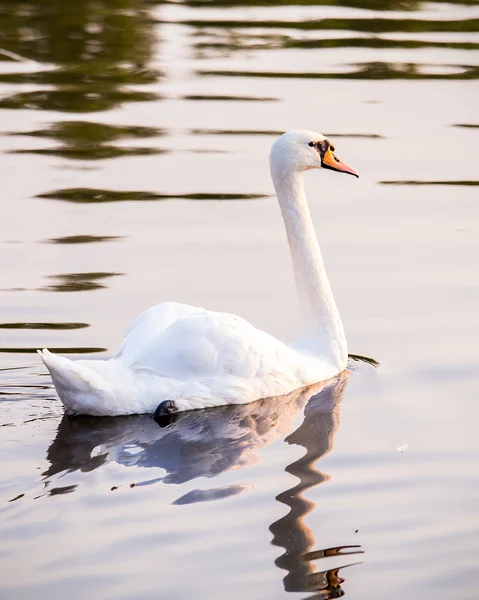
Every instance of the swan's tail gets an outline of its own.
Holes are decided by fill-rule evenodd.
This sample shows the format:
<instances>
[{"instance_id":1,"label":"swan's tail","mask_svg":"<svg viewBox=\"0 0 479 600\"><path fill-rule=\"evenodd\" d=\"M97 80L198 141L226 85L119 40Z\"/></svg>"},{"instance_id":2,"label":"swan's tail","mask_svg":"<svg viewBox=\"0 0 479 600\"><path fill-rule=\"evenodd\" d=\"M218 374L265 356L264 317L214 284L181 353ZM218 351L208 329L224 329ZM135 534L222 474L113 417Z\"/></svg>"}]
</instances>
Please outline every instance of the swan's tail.
<instances>
[{"instance_id":1,"label":"swan's tail","mask_svg":"<svg viewBox=\"0 0 479 600\"><path fill-rule=\"evenodd\" d=\"M95 371L79 361L72 361L64 357L51 353L46 349L37 351L51 375L55 388L68 413L96 414L90 410L95 407L103 394L103 378Z\"/></svg>"}]
</instances>

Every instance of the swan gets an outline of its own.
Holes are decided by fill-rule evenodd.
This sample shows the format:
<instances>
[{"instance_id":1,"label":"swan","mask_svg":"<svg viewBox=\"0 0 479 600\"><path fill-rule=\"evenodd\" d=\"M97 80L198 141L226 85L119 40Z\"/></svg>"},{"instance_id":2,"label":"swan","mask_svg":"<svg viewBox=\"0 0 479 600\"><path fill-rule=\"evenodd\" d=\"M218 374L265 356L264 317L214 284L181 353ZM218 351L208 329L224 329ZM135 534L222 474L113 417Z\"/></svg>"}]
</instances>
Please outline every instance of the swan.
<instances>
[{"instance_id":1,"label":"swan","mask_svg":"<svg viewBox=\"0 0 479 600\"><path fill-rule=\"evenodd\" d=\"M288 131L275 141L270 152L270 171L283 218L292 259L296 286L305 328L292 345L287 345L235 315L216 312L178 303L166 302L154 306L139 315L130 326L116 355L108 360L83 360L73 361L45 350L38 351L51 376L58 395L67 413L106 416L154 413L156 417L184 411L229 404L245 404L260 399L278 397L332 378L346 368L348 355L345 334L326 273L303 187L303 171L323 168L360 177L357 171L339 159L330 140L321 134L311 131Z\"/></svg>"}]
</instances>

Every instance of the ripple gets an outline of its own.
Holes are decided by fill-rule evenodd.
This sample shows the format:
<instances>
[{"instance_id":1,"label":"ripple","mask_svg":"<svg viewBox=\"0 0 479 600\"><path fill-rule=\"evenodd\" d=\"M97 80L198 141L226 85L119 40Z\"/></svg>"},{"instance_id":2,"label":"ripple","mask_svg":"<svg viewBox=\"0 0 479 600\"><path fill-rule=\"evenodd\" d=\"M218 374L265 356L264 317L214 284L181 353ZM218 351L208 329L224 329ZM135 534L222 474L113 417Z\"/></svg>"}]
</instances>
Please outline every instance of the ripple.
<instances>
[{"instance_id":1,"label":"ripple","mask_svg":"<svg viewBox=\"0 0 479 600\"><path fill-rule=\"evenodd\" d=\"M55 123L44 129L22 132L11 132L10 135L36 137L56 140L62 144L60 147L41 149L14 150L10 153L29 153L59 156L65 158L81 160L89 160L108 159L123 156L138 156L165 153L166 150L158 148L122 146L117 146L107 143L125 139L140 139L164 136L165 131L159 128L138 126L120 126L84 121L64 121Z\"/></svg>"},{"instance_id":2,"label":"ripple","mask_svg":"<svg viewBox=\"0 0 479 600\"><path fill-rule=\"evenodd\" d=\"M158 137L166 134L165 130L157 127L145 127L137 125L107 125L104 123L97 123L93 121L61 121L58 123L53 123L48 127L44 129L37 129L32 131L16 132L11 133L10 135L29 135L27 136L50 138L60 140L65 143L82 143L86 144L112 142L120 139Z\"/></svg>"},{"instance_id":3,"label":"ripple","mask_svg":"<svg viewBox=\"0 0 479 600\"><path fill-rule=\"evenodd\" d=\"M266 198L270 196L263 194L202 193L180 194L160 194L152 192L142 191L117 191L87 188L68 188L37 195L36 198L43 198L60 200L77 203L99 203L129 201L153 201L177 199L186 200L208 201L217 200L246 200Z\"/></svg>"},{"instance_id":4,"label":"ripple","mask_svg":"<svg viewBox=\"0 0 479 600\"><path fill-rule=\"evenodd\" d=\"M361 8L378 11L390 11L395 10L414 11L421 8L422 3L417 0L360 0L359 2L356 0L283 0L279 2L276 0L261 0L260 5L266 7L276 7L280 4L288 6L292 5L296 7L303 6L324 6ZM214 6L219 8L236 7L259 6L258 0L184 0L183 3L188 6L196 7L207 6L209 7ZM477 0L436 0L437 3L441 3L461 5L467 6L476 4Z\"/></svg>"},{"instance_id":5,"label":"ripple","mask_svg":"<svg viewBox=\"0 0 479 600\"><path fill-rule=\"evenodd\" d=\"M90 62L85 65L74 65L65 68L32 72L0 73L0 82L5 83L32 84L87 86L102 84L117 85L123 84L134 85L150 84L155 82L162 74L161 72L144 68L126 68L111 66L105 69L95 68Z\"/></svg>"},{"instance_id":6,"label":"ripple","mask_svg":"<svg viewBox=\"0 0 479 600\"><path fill-rule=\"evenodd\" d=\"M102 88L83 89L69 89L47 90L19 93L0 100L0 108L7 109L24 109L58 111L69 113L85 113L109 110L120 104L128 102L144 102L161 99L156 93L134 90L126 90L116 89L106 91Z\"/></svg>"},{"instance_id":7,"label":"ripple","mask_svg":"<svg viewBox=\"0 0 479 600\"><path fill-rule=\"evenodd\" d=\"M371 33L392 33L403 32L412 33L451 32L477 32L479 28L479 19L462 19L446 20L385 18L327 18L299 21L286 20L282 21L274 20L263 21L247 20L187 20L178 22L184 25L197 28L222 28L229 29L240 28L244 30L249 28L274 29L293 29L307 31L326 30L366 32Z\"/></svg>"},{"instance_id":8,"label":"ripple","mask_svg":"<svg viewBox=\"0 0 479 600\"><path fill-rule=\"evenodd\" d=\"M245 136L272 136L277 137L282 135L285 131L275 130L232 130L210 129L191 129L190 132L193 135L224 135L228 136L232 135ZM381 139L385 139L383 135L371 133L325 133L326 137L349 138L358 138Z\"/></svg>"},{"instance_id":9,"label":"ripple","mask_svg":"<svg viewBox=\"0 0 479 600\"><path fill-rule=\"evenodd\" d=\"M262 136L278 136L282 135L285 131L273 130L233 130L211 129L192 129L188 132L193 135L242 135L249 136L253 135Z\"/></svg>"},{"instance_id":10,"label":"ripple","mask_svg":"<svg viewBox=\"0 0 479 600\"><path fill-rule=\"evenodd\" d=\"M427 185L434 186L479 186L479 180L440 180L432 181L410 180L392 180L390 181L380 181L379 184L386 185L398 185L421 186Z\"/></svg>"},{"instance_id":11,"label":"ripple","mask_svg":"<svg viewBox=\"0 0 479 600\"><path fill-rule=\"evenodd\" d=\"M100 146L88 148L58 148L36 149L23 149L10 151L11 154L32 154L53 156L57 156L63 158L78 160L98 160L109 159L128 156L140 156L160 154L166 153L166 150L156 148L136 147L119 147L108 145L100 145Z\"/></svg>"},{"instance_id":12,"label":"ripple","mask_svg":"<svg viewBox=\"0 0 479 600\"><path fill-rule=\"evenodd\" d=\"M90 324L78 322L59 322L55 323L49 322L18 322L16 323L0 323L0 329L20 329L43 330L70 330L86 328L90 326Z\"/></svg>"},{"instance_id":13,"label":"ripple","mask_svg":"<svg viewBox=\"0 0 479 600\"><path fill-rule=\"evenodd\" d=\"M21 56L13 52L11 52L5 49L1 48L0 51L0 60L4 60L7 59L18 62L27 63L27 64L33 62L29 59Z\"/></svg>"},{"instance_id":14,"label":"ripple","mask_svg":"<svg viewBox=\"0 0 479 600\"><path fill-rule=\"evenodd\" d=\"M44 129L21 132L11 132L10 135L21 136L27 136L56 139L66 144L77 145L83 145L96 144L115 141L122 139L158 137L166 134L165 129L141 126L127 126L109 125L90 121L72 120L53 123Z\"/></svg>"},{"instance_id":15,"label":"ripple","mask_svg":"<svg viewBox=\"0 0 479 600\"><path fill-rule=\"evenodd\" d=\"M192 490L174 501L172 504L177 505L185 505L220 500L243 493L250 490L252 486L247 484L234 484L208 489L198 489Z\"/></svg>"},{"instance_id":16,"label":"ripple","mask_svg":"<svg viewBox=\"0 0 479 600\"><path fill-rule=\"evenodd\" d=\"M77 244L94 243L105 242L124 239L124 236L109 236L87 235L78 235L74 236L65 236L57 238L52 238L44 241L48 243L65 244Z\"/></svg>"},{"instance_id":17,"label":"ripple","mask_svg":"<svg viewBox=\"0 0 479 600\"><path fill-rule=\"evenodd\" d=\"M232 77L308 79L354 79L377 80L400 79L445 80L470 80L479 78L479 66L471 65L443 65L454 72L427 72L428 67L437 69L437 65L431 65L416 63L390 63L377 61L368 63L358 63L354 65L356 69L351 71L325 72L297 72L253 71L209 70L198 70L197 74L201 76Z\"/></svg>"},{"instance_id":18,"label":"ripple","mask_svg":"<svg viewBox=\"0 0 479 600\"><path fill-rule=\"evenodd\" d=\"M58 347L58 348L49 346L49 349L53 352L63 354L84 354L104 352L108 349L104 348L98 347ZM0 353L28 354L34 353L33 354L37 353L38 347L30 348L0 347Z\"/></svg>"},{"instance_id":19,"label":"ripple","mask_svg":"<svg viewBox=\"0 0 479 600\"><path fill-rule=\"evenodd\" d=\"M354 361L359 362L363 362L375 367L381 366L380 365L380 363L374 359L373 358L355 354L348 354L348 358Z\"/></svg>"},{"instance_id":20,"label":"ripple","mask_svg":"<svg viewBox=\"0 0 479 600\"><path fill-rule=\"evenodd\" d=\"M74 273L54 275L49 275L48 278L56 281L48 286L41 288L42 291L66 292L90 291L108 287L102 283L99 283L99 280L116 276L124 275L122 273L110 272L93 272L89 273Z\"/></svg>"},{"instance_id":21,"label":"ripple","mask_svg":"<svg viewBox=\"0 0 479 600\"><path fill-rule=\"evenodd\" d=\"M259 41L255 38L247 36L239 38L232 36L223 41L214 41L198 42L193 45L199 50L260 50L281 48L286 49L332 49L355 48L378 49L404 49L437 48L464 50L479 50L479 43L471 42L436 41L407 39L390 39L376 36L372 37L354 37L346 38L342 37L334 38L298 40L283 36L262 36Z\"/></svg>"},{"instance_id":22,"label":"ripple","mask_svg":"<svg viewBox=\"0 0 479 600\"><path fill-rule=\"evenodd\" d=\"M183 100L200 101L242 101L240 102L249 101L278 101L278 98L270 97L261 97L239 96L213 95L187 95L182 97Z\"/></svg>"}]
</instances>

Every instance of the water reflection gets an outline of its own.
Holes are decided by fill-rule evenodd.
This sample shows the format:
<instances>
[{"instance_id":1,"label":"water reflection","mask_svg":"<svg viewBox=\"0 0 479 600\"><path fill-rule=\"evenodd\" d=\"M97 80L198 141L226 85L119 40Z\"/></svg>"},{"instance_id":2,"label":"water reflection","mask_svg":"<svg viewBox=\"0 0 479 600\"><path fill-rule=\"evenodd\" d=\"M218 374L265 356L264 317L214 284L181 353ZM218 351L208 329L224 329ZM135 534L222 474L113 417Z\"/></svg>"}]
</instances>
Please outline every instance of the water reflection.
<instances>
[{"instance_id":1,"label":"water reflection","mask_svg":"<svg viewBox=\"0 0 479 600\"><path fill-rule=\"evenodd\" d=\"M69 188L49 192L37 195L38 198L43 198L61 200L76 203L97 203L131 201L153 201L174 199L207 201L218 200L248 200L265 198L269 195L261 194L219 193L162 194L153 192L141 191L120 191L86 188Z\"/></svg>"},{"instance_id":2,"label":"water reflection","mask_svg":"<svg viewBox=\"0 0 479 600\"><path fill-rule=\"evenodd\" d=\"M37 155L7 154L5 206L10 238L43 240L35 248L49 264L43 273L57 274L41 283L49 293L35 295L34 301L5 294L6 315L0 329L6 339L0 352L34 353L35 329L46 329L63 345L56 330L86 327L88 323L76 323L78 303L68 303L69 296L51 296L57 292L91 290L107 287L116 269L105 263L105 273L69 273L71 266L60 267L65 243L79 271L87 271L83 244L113 241L117 238L94 233L123 233L127 252L137 261L144 219L130 219L130 211L145 209L142 201L255 199L264 195L241 195L231 174L233 155L221 156L222 169L213 194L181 194L195 189L174 176L192 147L209 148L215 135L218 148L249 150L256 192L271 189L268 177L256 173L261 147L288 125L284 118L314 106L326 95L333 111L337 92L348 88L346 103L354 103L357 110L339 135L372 138L370 164L386 165L401 153L404 133L392 115L401 114L402 100L413 100L416 87L402 81L437 78L445 81L424 86L424 93L450 99L446 113L440 103L424 113L424 129L417 134L426 151L441 132L471 143L477 129L467 102L470 85L453 79L477 79L478 21L464 5L478 3L474 0L429 5L418 0L183 0L160 7L160 0L42 0L0 0L0 107L28 111L3 112L2 129L23 137L2 137L4 151L32 152ZM278 570L270 563L287 591L329 599L344 595L341 566L354 560L338 556L360 550L342 545L355 540L342 537L327 545L317 524L322 506L314 507L329 476L315 465L331 448L339 416L339 398L327 399L334 391L323 390L317 398L282 399L276 403L186 415L162 428L148 417L102 420L63 418L48 453L49 465L44 474L47 495L63 495L67 528L85 525L85 536L96 533L111 543L103 512L95 513L90 496L100 494L104 502L121 500L117 487L151 485L160 498L168 491L186 527L202 513L208 531L205 501L225 510L225 525L247 519L253 497L252 477L265 477L276 492L254 497L259 510L278 509L270 528ZM48 445L60 409L44 374L38 376L27 366L12 379L5 366L34 363L28 354L2 354L7 380L0 391L4 405L4 432L21 441L18 417L50 420L46 434L34 424L36 443L4 457L14 474L11 508L19 509L11 524L18 529L5 542L5 552L22 567L20 578L33 582L49 570L60 595L69 579L60 560L35 571L35 562L22 554L21 536L33 538L27 502L34 496L23 488L29 451L36 468L39 444ZM385 497L392 510L374 535L388 561L374 565L398 588L417 582L401 561L404 545L388 546L384 531L396 528L402 500L392 492ZM452 174L463 181L441 181L440 164L427 181L406 181L419 177L395 161L395 185L478 185L463 169ZM34 502L33 519L45 525L36 531L31 554L48 543L48 513L54 505L47 498ZM84 319L95 325L97 339L108 337L95 294L78 296ZM113 570L131 548L128 524L115 524L115 552L106 552ZM23 202L35 195L61 202L47 201L49 216L59 224L54 233L38 227L45 202ZM50 157L98 162L96 173L57 171L57 166L72 170L72 163ZM268 463L265 448L269 443L281 448L284 456L305 454L300 460ZM22 266L28 247L9 245L9 274ZM245 574L239 594L248 596L248 560L234 550L232 557ZM418 594L441 575L440 565L430 564ZM104 348L53 346L59 354L100 352ZM31 219L7 218L12 207L32 206ZM413 491L414 519L422 523L422 490ZM421 536L424 547L433 545L438 530L425 524ZM96 559L91 553L69 562L90 571ZM74 236L62 228L70 213L81 217ZM131 157L169 150L167 155L140 164ZM145 543L143 563L151 562L165 542L152 549ZM119 209L122 232L105 225ZM44 322L65 308L65 324ZM419 101L406 115L418 120L424 108ZM204 161L195 161L191 177L203 176ZM173 589L177 572L172 569L162 587ZM206 553L197 566L207 573L212 555ZM93 593L102 597L114 594L97 583ZM17 185L16 175L29 172L28 185ZM318 83L318 78L340 78L352 81ZM424 496L436 493L425 477ZM373 226L383 232L387 212ZM449 536L460 539L461 529L452 525ZM468 573L461 565L452 565L451 574ZM162 173L160 190L141 181L156 181ZM340 130L342 114L328 126ZM373 80L396 80L383 85L368 85ZM78 473L95 470L94 481ZM470 194L473 188L457 187L458 194ZM188 518L184 504L197 505ZM137 585L135 567L127 584ZM364 102L381 102L378 112ZM110 461L126 468L102 468ZM287 476L286 490L274 497ZM392 136L383 148L380 135ZM365 481L360 490L374 495ZM114 203L98 211L97 203ZM144 577L145 594L152 589ZM33 430L24 427L25 441ZM469 541L456 546L467 551ZM262 466L247 468L265 458ZM415 468L428 470L416 460ZM179 136L176 144L166 136ZM255 10L230 10L236 6Z\"/></svg>"},{"instance_id":3,"label":"water reflection","mask_svg":"<svg viewBox=\"0 0 479 600\"><path fill-rule=\"evenodd\" d=\"M159 99L156 94L139 91L123 90L104 90L89 87L88 90L69 89L40 91L19 93L0 100L0 108L9 109L29 109L66 112L73 113L84 113L107 110L118 104L129 102L145 102Z\"/></svg>"},{"instance_id":4,"label":"water reflection","mask_svg":"<svg viewBox=\"0 0 479 600\"><path fill-rule=\"evenodd\" d=\"M10 135L25 136L55 140L61 144L57 147L25 150L14 150L13 153L32 153L59 156L66 158L81 160L96 160L126 156L157 154L165 151L158 148L123 146L112 145L111 142L128 139L154 138L164 135L164 131L158 128L134 126L117 126L85 121L65 121L52 124L44 129L24 132L14 132Z\"/></svg>"},{"instance_id":5,"label":"water reflection","mask_svg":"<svg viewBox=\"0 0 479 600\"><path fill-rule=\"evenodd\" d=\"M50 350L55 353L64 354L86 354L104 352L108 349L100 347L55 347L49 346ZM15 347L0 347L0 353L19 354L36 354L38 350L38 346L34 347L23 347L19 348ZM29 386L22 385L22 387L27 387ZM50 391L51 387L47 387Z\"/></svg>"},{"instance_id":6,"label":"water reflection","mask_svg":"<svg viewBox=\"0 0 479 600\"><path fill-rule=\"evenodd\" d=\"M217 95L188 95L183 97L184 100L199 101L221 101L219 102L228 101L250 102L261 101L278 101L278 98L268 97L246 96L239 96Z\"/></svg>"},{"instance_id":7,"label":"water reflection","mask_svg":"<svg viewBox=\"0 0 479 600\"><path fill-rule=\"evenodd\" d=\"M58 156L62 158L67 158L77 160L98 160L115 158L123 156L143 156L163 153L165 151L157 148L135 147L120 147L108 145L100 145L93 148L86 148L84 147L79 149L70 147L66 148L54 148L19 150L14 150L10 153L19 154L35 154L53 156Z\"/></svg>"},{"instance_id":8,"label":"water reflection","mask_svg":"<svg viewBox=\"0 0 479 600\"><path fill-rule=\"evenodd\" d=\"M156 27L149 17L149 6L145 0L127 0L120 5L114 0L82 1L71 3L60 0L45 0L39 3L28 0L19 0L13 4L7 0L0 0L0 34L2 49L0 59L13 61L15 66L0 73L0 82L11 86L26 85L34 89L20 90L0 97L0 109L24 109L70 113L90 113L109 110L130 102L159 101L160 95L144 86L150 86L162 78L162 73L149 66L154 52L158 54L159 42ZM122 127L82 121L50 123L45 129L21 134L59 141L61 145L49 148L15 149L13 153L31 153L77 160L94 160L158 154L163 151L156 147L114 145L108 142L125 139L139 139L155 137L162 134L158 129L147 127Z\"/></svg>"},{"instance_id":9,"label":"water reflection","mask_svg":"<svg viewBox=\"0 0 479 600\"><path fill-rule=\"evenodd\" d=\"M122 275L122 273L108 272L93 272L89 273L73 273L53 275L47 276L55 282L42 288L41 289L45 291L62 292L69 292L88 291L105 288L107 286L103 283L100 283L100 280L115 276Z\"/></svg>"},{"instance_id":10,"label":"water reflection","mask_svg":"<svg viewBox=\"0 0 479 600\"><path fill-rule=\"evenodd\" d=\"M323 454L332 443L332 437L337 426L337 413L344 386L344 379L327 387L323 384L273 400L265 400L242 406L227 406L204 410L181 413L169 421L155 422L150 415L143 415L113 418L100 418L84 416L74 417L64 416L59 426L57 435L48 452L48 456L51 466L44 474L48 477L64 471L89 471L112 460L129 467L165 469L166 473L161 479L165 483L181 484L200 477L213 478L233 468L237 469L253 465L260 460L258 451L288 432L299 411L310 401L315 411L337 412L323 424L329 426L320 434L328 439L320 441Z\"/></svg>"},{"instance_id":11,"label":"water reflection","mask_svg":"<svg viewBox=\"0 0 479 600\"><path fill-rule=\"evenodd\" d=\"M401 18L353 18L346 17L342 18L325 18L301 20L237 20L225 19L185 20L180 23L198 28L207 27L211 29L218 28L228 30L239 28L246 30L251 29L289 29L307 31L358 31L370 33L393 33L397 32L408 33L457 32L476 32L479 28L479 19L453 19ZM453 0L447 4L455 4ZM286 4L296 4L291 1ZM384 7L384 2L379 1ZM356 7L362 3L356 3Z\"/></svg>"},{"instance_id":12,"label":"water reflection","mask_svg":"<svg viewBox=\"0 0 479 600\"><path fill-rule=\"evenodd\" d=\"M123 86L154 83L161 75L148 67L155 41L152 23L148 16L144 0L127 0L119 6L116 0L104 0L69 3L61 0L45 0L40 3L24 0L17 1L13 11L11 2L0 0L0 34L3 46L10 52L56 68L40 68L36 72L20 70L16 73L2 73L1 81L8 83L30 83L57 87L16 94L0 100L0 108L36 108L66 112L90 112L109 109L121 103L158 99L157 94L137 89L133 90Z\"/></svg>"},{"instance_id":13,"label":"water reflection","mask_svg":"<svg viewBox=\"0 0 479 600\"><path fill-rule=\"evenodd\" d=\"M340 404L347 382L345 373L329 385L324 384L274 400L261 401L245 406L224 407L181 414L159 425L148 415L113 418L75 417L64 416L47 454L50 467L43 473L46 488L45 495L51 494L49 487L56 476L77 471L88 472L114 461L127 467L136 467L134 473L138 478L138 469L163 469L164 475L135 482L132 486L147 485L159 483L181 485L201 477L213 479L228 471L249 467L261 460L260 450L284 435L286 444L302 446L306 451L302 457L286 467L286 471L297 478L298 483L275 498L289 509L286 515L270 525L274 545L284 548L284 553L275 562L278 567L287 571L284 581L285 591L316 592L320 598L336 598L344 595L338 571L342 566L316 573L314 561L327 557L361 553L358 545L316 550L315 534L305 525L305 519L316 505L303 496L311 489L327 480L328 476L315 468L317 461L331 450L339 421ZM247 492L252 487L246 483L191 490L173 502L178 505L217 500ZM304 409L304 419L296 430L288 434L298 413ZM71 484L63 494L73 491ZM119 488L114 484L112 491Z\"/></svg>"},{"instance_id":14,"label":"water reflection","mask_svg":"<svg viewBox=\"0 0 479 600\"><path fill-rule=\"evenodd\" d=\"M215 135L236 136L265 136L278 137L282 135L285 131L273 130L233 130L211 129L193 129L189 131L193 135L210 135L217 136ZM384 136L372 133L325 133L323 134L327 137L356 138L384 139Z\"/></svg>"},{"instance_id":15,"label":"water reflection","mask_svg":"<svg viewBox=\"0 0 479 600\"><path fill-rule=\"evenodd\" d=\"M297 478L298 482L295 486L279 494L276 499L290 509L288 513L269 527L273 537L273 544L284 548L285 552L275 562L278 567L287 571L284 581L285 590L292 592L316 592L319 598L337 598L345 594L339 585L343 580L338 578L338 568L317 573L312 561L329 556L359 553L358 546L346 546L314 551L315 537L312 531L306 526L304 519L315 507L314 503L303 496L305 492L328 480L329 476L315 468L316 462L331 450L339 421L339 406L347 381L345 377L335 385L325 389L321 394L312 396L305 408L303 424L285 439L288 444L302 446L307 451L300 459L286 467L286 471Z\"/></svg>"},{"instance_id":16,"label":"water reflection","mask_svg":"<svg viewBox=\"0 0 479 600\"><path fill-rule=\"evenodd\" d=\"M85 121L65 121L51 124L49 127L43 129L25 132L13 133L12 135L30 136L58 140L66 145L85 146L91 146L126 139L157 137L164 135L165 131L159 128L140 126L126 126L108 125L100 123Z\"/></svg>"},{"instance_id":17,"label":"water reflection","mask_svg":"<svg viewBox=\"0 0 479 600\"><path fill-rule=\"evenodd\" d=\"M438 66L433 64L432 71L428 71L430 65L417 63L393 63L374 61L376 62L355 63L354 69L345 72L342 66L340 71L314 72L257 71L229 70L198 70L196 74L204 76L242 77L321 79L352 79L381 80L394 79L465 80L475 79L479 78L479 67L474 65L445 65L442 72L438 72Z\"/></svg>"},{"instance_id":18,"label":"water reflection","mask_svg":"<svg viewBox=\"0 0 479 600\"><path fill-rule=\"evenodd\" d=\"M231 40L227 39L222 35L214 36L209 33L208 41L196 42L195 46L201 57L208 56L208 50L228 52L243 50L256 50L280 48L312 49L353 48L380 49L408 49L431 48L446 48L464 50L479 50L479 43L462 41L444 41L408 39L392 39L375 36L363 37L346 37L314 39L293 39L287 36L270 35L253 35L241 38L231 36Z\"/></svg>"},{"instance_id":19,"label":"water reflection","mask_svg":"<svg viewBox=\"0 0 479 600\"><path fill-rule=\"evenodd\" d=\"M87 323L71 322L14 322L10 323L0 323L0 329L10 329L53 330L72 330L85 328L91 326Z\"/></svg>"},{"instance_id":20,"label":"water reflection","mask_svg":"<svg viewBox=\"0 0 479 600\"><path fill-rule=\"evenodd\" d=\"M421 180L385 180L378 183L385 185L397 185L420 186L428 185L439 186L475 186L479 185L479 180L437 180L433 181Z\"/></svg>"},{"instance_id":21,"label":"water reflection","mask_svg":"<svg viewBox=\"0 0 479 600\"><path fill-rule=\"evenodd\" d=\"M356 9L423 11L429 9L424 2L383 2L371 0L337 2L317 0L301 2L287 1L284 5L313 4L318 8L307 13L297 12L296 18L278 18L281 13L269 12L272 18L244 19L218 18L217 14L207 13L205 18L185 19L178 22L193 29L195 36L193 44L197 58L206 59L229 56L236 52L303 50L316 50L337 51L337 59L331 64L332 52L325 63L319 56L313 71L289 71L281 68L273 70L215 69L199 69L196 73L203 76L321 79L353 79L376 80L399 79L439 79L466 80L479 78L479 69L476 65L451 53L450 60L435 55L431 62L416 62L416 56L410 52L417 49L469 52L479 49L479 43L470 35L479 32L479 18L469 18L469 11L450 18L440 18L448 14L445 10L438 19L421 14L414 18L404 18L403 14L378 17L362 16L347 16L344 11L337 11L340 17L323 17L318 5L350 6ZM372 50L402 51L400 60L363 60L370 57ZM351 65L350 60L345 63L341 52L356 48L360 53ZM248 5L250 2L219 2L224 6ZM452 14L452 6L473 3L461 0L448 2ZM281 63L274 59L275 66ZM412 59L402 57L408 54Z\"/></svg>"},{"instance_id":22,"label":"water reflection","mask_svg":"<svg viewBox=\"0 0 479 600\"><path fill-rule=\"evenodd\" d=\"M123 236L109 236L87 235L76 235L72 236L64 236L47 240L45 241L49 243L64 244L76 244L95 243L112 241L119 240L123 239Z\"/></svg>"},{"instance_id":23,"label":"water reflection","mask_svg":"<svg viewBox=\"0 0 479 600\"><path fill-rule=\"evenodd\" d=\"M315 0L280 0L261 0L261 6L271 6L276 7L279 3L283 6L287 5L298 6L334 6L360 8L371 10L384 11L400 10L401 11L412 11L419 10L424 4L424 0ZM200 6L233 7L259 6L257 0L183 0L184 4L195 7ZM453 3L459 5L474 5L477 0L435 0L439 3Z\"/></svg>"}]
</instances>

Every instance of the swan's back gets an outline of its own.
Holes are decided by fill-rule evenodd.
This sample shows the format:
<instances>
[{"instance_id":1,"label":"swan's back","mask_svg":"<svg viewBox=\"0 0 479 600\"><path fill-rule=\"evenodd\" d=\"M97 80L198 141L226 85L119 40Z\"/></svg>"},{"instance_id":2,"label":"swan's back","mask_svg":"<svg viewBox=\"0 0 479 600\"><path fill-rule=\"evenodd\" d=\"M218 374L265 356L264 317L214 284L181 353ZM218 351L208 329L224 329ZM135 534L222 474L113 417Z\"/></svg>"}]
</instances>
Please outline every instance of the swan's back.
<instances>
[{"instance_id":1,"label":"swan's back","mask_svg":"<svg viewBox=\"0 0 479 600\"><path fill-rule=\"evenodd\" d=\"M203 312L204 309L184 304L171 302L163 302L149 308L136 317L127 330L123 341L115 356L116 359L120 359L126 364L132 365L136 362L139 355L143 352L145 347L149 346L156 337L177 321L191 314Z\"/></svg>"},{"instance_id":2,"label":"swan's back","mask_svg":"<svg viewBox=\"0 0 479 600\"><path fill-rule=\"evenodd\" d=\"M265 376L268 372L279 370L286 360L292 361L291 350L272 336L256 328L245 320L235 315L198 309L187 313L164 329L149 330L147 342L129 349L129 357L136 356L132 366L136 368L146 368L161 376L187 381L217 376L229 376L245 379ZM143 332L144 326L143 322L140 328Z\"/></svg>"}]
</instances>

